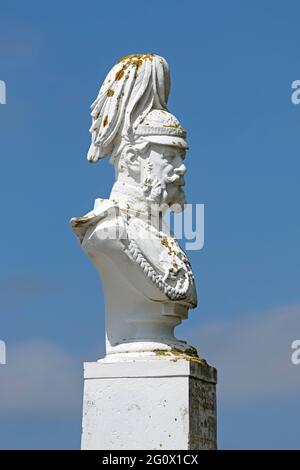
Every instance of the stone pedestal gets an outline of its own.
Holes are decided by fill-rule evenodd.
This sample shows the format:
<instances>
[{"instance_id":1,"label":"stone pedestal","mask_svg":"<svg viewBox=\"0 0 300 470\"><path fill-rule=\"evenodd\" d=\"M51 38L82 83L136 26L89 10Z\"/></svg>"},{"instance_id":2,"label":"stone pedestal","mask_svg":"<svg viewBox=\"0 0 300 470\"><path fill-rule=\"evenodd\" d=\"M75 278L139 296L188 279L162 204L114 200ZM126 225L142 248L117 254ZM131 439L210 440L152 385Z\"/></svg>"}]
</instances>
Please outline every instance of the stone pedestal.
<instances>
[{"instance_id":1,"label":"stone pedestal","mask_svg":"<svg viewBox=\"0 0 300 470\"><path fill-rule=\"evenodd\" d=\"M159 356L159 351L157 357L123 362L101 362L84 363L84 396L82 449L113 450L185 450L216 449L216 388L217 370L200 359L186 360L180 356L169 357Z\"/></svg>"}]
</instances>

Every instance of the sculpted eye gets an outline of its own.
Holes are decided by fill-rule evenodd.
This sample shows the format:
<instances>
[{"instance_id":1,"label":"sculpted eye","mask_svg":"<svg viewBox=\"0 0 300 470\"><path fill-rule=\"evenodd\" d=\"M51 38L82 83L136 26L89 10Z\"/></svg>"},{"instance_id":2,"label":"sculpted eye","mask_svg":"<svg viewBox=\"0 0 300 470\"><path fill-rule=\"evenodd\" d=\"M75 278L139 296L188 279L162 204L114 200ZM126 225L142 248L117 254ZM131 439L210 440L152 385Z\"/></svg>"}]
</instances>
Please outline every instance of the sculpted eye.
<instances>
[{"instance_id":1,"label":"sculpted eye","mask_svg":"<svg viewBox=\"0 0 300 470\"><path fill-rule=\"evenodd\" d=\"M185 150L178 149L180 150L176 152L167 152L163 155L165 159L167 159L169 161L176 158L178 155L183 161L185 158L185 154L186 154Z\"/></svg>"},{"instance_id":2,"label":"sculpted eye","mask_svg":"<svg viewBox=\"0 0 300 470\"><path fill-rule=\"evenodd\" d=\"M165 157L168 161L169 160L173 159L175 155L171 153L166 153L165 155L164 153L164 159Z\"/></svg>"}]
</instances>

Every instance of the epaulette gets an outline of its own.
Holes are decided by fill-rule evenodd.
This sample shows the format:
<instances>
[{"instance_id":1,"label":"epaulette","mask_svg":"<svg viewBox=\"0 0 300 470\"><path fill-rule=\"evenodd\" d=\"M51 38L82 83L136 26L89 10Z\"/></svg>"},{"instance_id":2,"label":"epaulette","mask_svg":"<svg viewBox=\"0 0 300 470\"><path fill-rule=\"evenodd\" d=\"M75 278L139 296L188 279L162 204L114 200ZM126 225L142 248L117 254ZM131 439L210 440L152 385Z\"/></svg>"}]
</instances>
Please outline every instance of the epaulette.
<instances>
[{"instance_id":1,"label":"epaulette","mask_svg":"<svg viewBox=\"0 0 300 470\"><path fill-rule=\"evenodd\" d=\"M98 198L95 201L93 210L83 216L79 217L75 217L71 218L70 223L73 230L81 243L88 229L92 226L97 224L101 220L107 217L112 211L116 212L118 206L117 202L109 199L102 199Z\"/></svg>"}]
</instances>

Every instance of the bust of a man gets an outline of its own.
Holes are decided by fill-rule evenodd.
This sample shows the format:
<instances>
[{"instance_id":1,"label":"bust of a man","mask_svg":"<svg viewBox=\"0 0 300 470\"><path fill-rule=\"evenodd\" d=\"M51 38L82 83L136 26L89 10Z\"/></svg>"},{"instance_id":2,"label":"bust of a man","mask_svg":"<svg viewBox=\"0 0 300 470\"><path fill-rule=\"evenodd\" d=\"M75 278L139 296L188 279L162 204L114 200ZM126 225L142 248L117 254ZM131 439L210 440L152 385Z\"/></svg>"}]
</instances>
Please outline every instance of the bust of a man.
<instances>
[{"instance_id":1,"label":"bust of a man","mask_svg":"<svg viewBox=\"0 0 300 470\"><path fill-rule=\"evenodd\" d=\"M184 159L187 148L186 133L175 116L169 113L166 106L169 89L169 74L167 62L161 57L151 54L126 56L109 73L93 106L92 144L88 154L88 160L94 162L108 154L115 167L116 178L109 199L96 199L93 211L82 217L72 218L71 223L83 249L95 264L104 285L107 358L127 359L137 355L154 355L161 351L168 353L175 349L183 352L196 353L186 343L175 338L173 330L188 315L188 309L197 306L197 300L193 273L188 259L175 238L171 236L163 216L168 209L182 211L185 203L184 176L186 170Z\"/></svg>"}]
</instances>

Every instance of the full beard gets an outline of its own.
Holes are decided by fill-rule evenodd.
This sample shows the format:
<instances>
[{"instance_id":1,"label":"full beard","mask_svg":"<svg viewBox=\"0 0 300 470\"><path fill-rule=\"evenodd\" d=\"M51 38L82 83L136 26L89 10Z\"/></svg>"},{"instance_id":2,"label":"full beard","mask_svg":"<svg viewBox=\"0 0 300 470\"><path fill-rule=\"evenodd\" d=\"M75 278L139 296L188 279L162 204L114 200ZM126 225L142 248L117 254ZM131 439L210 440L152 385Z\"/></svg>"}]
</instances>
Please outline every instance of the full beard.
<instances>
[{"instance_id":1,"label":"full beard","mask_svg":"<svg viewBox=\"0 0 300 470\"><path fill-rule=\"evenodd\" d=\"M167 202L169 206L171 211L177 213L182 212L186 203L185 193L181 186L177 186L174 193L174 187L169 188L169 189L169 191L167 187L167 191L168 197Z\"/></svg>"},{"instance_id":2,"label":"full beard","mask_svg":"<svg viewBox=\"0 0 300 470\"><path fill-rule=\"evenodd\" d=\"M177 213L182 211L186 202L184 190L179 186L175 186L170 184L168 180L163 182L159 181L156 177L151 181L152 185L145 190L145 195L148 201L152 204L156 204L160 207L164 206L168 206L172 211Z\"/></svg>"}]
</instances>

